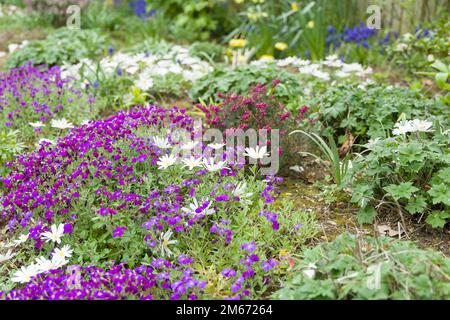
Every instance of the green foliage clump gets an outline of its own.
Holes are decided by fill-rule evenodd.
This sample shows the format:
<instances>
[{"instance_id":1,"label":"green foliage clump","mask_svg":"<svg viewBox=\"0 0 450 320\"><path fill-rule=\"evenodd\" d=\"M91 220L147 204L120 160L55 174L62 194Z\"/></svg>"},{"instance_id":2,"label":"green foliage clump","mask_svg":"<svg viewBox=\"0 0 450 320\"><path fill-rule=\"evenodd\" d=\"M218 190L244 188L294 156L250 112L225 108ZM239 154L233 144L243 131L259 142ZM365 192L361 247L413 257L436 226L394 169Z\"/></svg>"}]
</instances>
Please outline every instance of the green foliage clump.
<instances>
[{"instance_id":1,"label":"green foliage clump","mask_svg":"<svg viewBox=\"0 0 450 320\"><path fill-rule=\"evenodd\" d=\"M192 56L198 57L203 59L207 58L207 59L212 61L219 62L223 60L224 52L225 51L223 46L217 44L212 42L195 42L190 46L189 50L189 54Z\"/></svg>"},{"instance_id":2,"label":"green foliage clump","mask_svg":"<svg viewBox=\"0 0 450 320\"><path fill-rule=\"evenodd\" d=\"M294 269L292 279L286 283L283 288L275 293L274 297L280 299L442 299L447 299L450 294L450 259L434 251L420 249L412 242L395 240L385 237L378 238L368 237L363 238L345 234L337 237L334 241L320 245L305 251L302 259Z\"/></svg>"},{"instance_id":3,"label":"green foliage clump","mask_svg":"<svg viewBox=\"0 0 450 320\"><path fill-rule=\"evenodd\" d=\"M65 63L74 64L85 58L94 58L102 53L106 46L107 38L94 30L89 30L62 28L52 33L44 40L36 40L31 42L22 49L14 52L8 59L6 63L6 68L12 68L24 65L31 60L34 65L46 64L51 66L56 65L61 65Z\"/></svg>"},{"instance_id":4,"label":"green foliage clump","mask_svg":"<svg viewBox=\"0 0 450 320\"><path fill-rule=\"evenodd\" d=\"M355 171L360 173L355 176L355 182L352 188L352 202L358 204L361 209L358 215L358 220L362 223L372 223L378 210L390 210L404 216L408 214L426 217L425 221L433 227L443 227L450 219L450 174L449 129L444 130L438 123L434 123L434 132L414 132L390 138L382 139L378 138L365 146L371 151L366 157L358 157L354 163Z\"/></svg>"},{"instance_id":5,"label":"green foliage clump","mask_svg":"<svg viewBox=\"0 0 450 320\"><path fill-rule=\"evenodd\" d=\"M271 83L274 80L280 80L281 84L277 88L275 96L286 103L291 97L302 95L302 91L300 87L298 78L293 74L287 71L282 70L272 65L262 66L246 65L233 69L217 69L211 73L194 82L193 86L190 92L190 97L196 100L200 99L207 101L216 99L216 93L231 93L241 95L246 94L250 87L260 84L266 85Z\"/></svg>"},{"instance_id":6,"label":"green foliage clump","mask_svg":"<svg viewBox=\"0 0 450 320\"><path fill-rule=\"evenodd\" d=\"M3 176L7 171L4 165L7 162L12 160L14 156L18 154L23 151L24 147L23 143L19 142L18 135L19 137L19 131L16 130L12 131L8 131L4 130L0 132L0 176Z\"/></svg>"},{"instance_id":7,"label":"green foliage clump","mask_svg":"<svg viewBox=\"0 0 450 320\"><path fill-rule=\"evenodd\" d=\"M362 143L367 142L369 138L384 137L387 131L391 130L401 114L405 115L407 119L428 117L432 115L448 115L448 108L437 101L423 97L421 93L407 88L396 87L373 84L365 87L357 84L347 84L336 86L332 86L322 93L313 97L307 103L313 110L310 116L314 121L318 120L326 132L337 135L341 143L349 131L353 136L358 137L357 141Z\"/></svg>"}]
</instances>

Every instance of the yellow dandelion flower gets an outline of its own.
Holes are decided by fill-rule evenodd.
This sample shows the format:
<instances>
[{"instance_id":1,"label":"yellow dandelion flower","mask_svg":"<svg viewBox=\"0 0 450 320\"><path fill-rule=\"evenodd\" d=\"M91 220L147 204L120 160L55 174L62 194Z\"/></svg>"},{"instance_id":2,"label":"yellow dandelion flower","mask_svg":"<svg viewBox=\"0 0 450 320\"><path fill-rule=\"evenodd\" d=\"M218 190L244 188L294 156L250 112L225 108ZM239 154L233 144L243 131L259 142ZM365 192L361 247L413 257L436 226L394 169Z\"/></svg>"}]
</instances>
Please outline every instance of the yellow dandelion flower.
<instances>
[{"instance_id":1,"label":"yellow dandelion flower","mask_svg":"<svg viewBox=\"0 0 450 320\"><path fill-rule=\"evenodd\" d=\"M314 23L315 22L311 20L311 22L310 20L307 24L307 26L309 29L313 29L315 25Z\"/></svg>"},{"instance_id":2,"label":"yellow dandelion flower","mask_svg":"<svg viewBox=\"0 0 450 320\"><path fill-rule=\"evenodd\" d=\"M298 4L296 2L292 2L294 3L291 3L291 10L295 12L299 10Z\"/></svg>"}]
</instances>

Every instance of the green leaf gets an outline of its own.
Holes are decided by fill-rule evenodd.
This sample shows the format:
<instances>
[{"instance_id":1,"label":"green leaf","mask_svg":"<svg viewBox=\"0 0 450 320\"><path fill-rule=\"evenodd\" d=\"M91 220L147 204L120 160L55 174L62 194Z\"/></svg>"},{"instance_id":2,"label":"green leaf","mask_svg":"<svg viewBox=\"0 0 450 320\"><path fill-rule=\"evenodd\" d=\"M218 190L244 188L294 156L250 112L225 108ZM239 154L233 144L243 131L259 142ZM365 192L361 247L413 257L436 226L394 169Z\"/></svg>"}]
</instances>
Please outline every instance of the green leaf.
<instances>
[{"instance_id":1,"label":"green leaf","mask_svg":"<svg viewBox=\"0 0 450 320\"><path fill-rule=\"evenodd\" d=\"M396 200L403 199L401 198L410 199L414 192L418 191L419 189L413 186L411 182L404 182L398 185L392 184L384 188L385 191Z\"/></svg>"},{"instance_id":2,"label":"green leaf","mask_svg":"<svg viewBox=\"0 0 450 320\"><path fill-rule=\"evenodd\" d=\"M436 83L437 84L439 88L444 89L446 83L449 75L448 73L437 73L435 77Z\"/></svg>"},{"instance_id":3,"label":"green leaf","mask_svg":"<svg viewBox=\"0 0 450 320\"><path fill-rule=\"evenodd\" d=\"M434 228L443 228L450 217L450 212L446 211L434 211L427 217L426 222L429 224Z\"/></svg>"},{"instance_id":4,"label":"green leaf","mask_svg":"<svg viewBox=\"0 0 450 320\"><path fill-rule=\"evenodd\" d=\"M411 198L405 208L410 214L421 213L424 211L427 206L426 200L424 197L420 196L419 196L415 198Z\"/></svg>"},{"instance_id":5,"label":"green leaf","mask_svg":"<svg viewBox=\"0 0 450 320\"><path fill-rule=\"evenodd\" d=\"M433 185L432 188L427 192L431 195L433 204L442 203L446 205L450 205L450 188L443 183L439 183L441 184Z\"/></svg>"},{"instance_id":6,"label":"green leaf","mask_svg":"<svg viewBox=\"0 0 450 320\"><path fill-rule=\"evenodd\" d=\"M375 217L377 212L376 211L373 207L369 206L366 207L358 211L357 216L358 223L363 224L369 224L373 223Z\"/></svg>"}]
</instances>

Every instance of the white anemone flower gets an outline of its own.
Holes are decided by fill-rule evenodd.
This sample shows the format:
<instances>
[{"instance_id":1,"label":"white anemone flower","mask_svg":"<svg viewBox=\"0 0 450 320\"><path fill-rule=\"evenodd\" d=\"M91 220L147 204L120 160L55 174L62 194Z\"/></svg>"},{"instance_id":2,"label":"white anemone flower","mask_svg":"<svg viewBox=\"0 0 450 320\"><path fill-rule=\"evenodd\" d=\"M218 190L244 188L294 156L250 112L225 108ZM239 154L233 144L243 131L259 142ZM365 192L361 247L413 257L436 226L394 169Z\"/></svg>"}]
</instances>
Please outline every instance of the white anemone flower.
<instances>
[{"instance_id":1,"label":"white anemone flower","mask_svg":"<svg viewBox=\"0 0 450 320\"><path fill-rule=\"evenodd\" d=\"M37 122L31 122L28 124L34 128L41 128L46 126L45 124L39 121Z\"/></svg>"},{"instance_id":2,"label":"white anemone flower","mask_svg":"<svg viewBox=\"0 0 450 320\"><path fill-rule=\"evenodd\" d=\"M412 131L412 127L410 121L400 121L402 122L397 122L394 126L394 128L392 132L393 135L400 135L405 134Z\"/></svg>"},{"instance_id":3,"label":"white anemone flower","mask_svg":"<svg viewBox=\"0 0 450 320\"><path fill-rule=\"evenodd\" d=\"M177 243L177 240L170 240L171 237L173 233L171 230L166 231L165 233L161 232L160 239L160 248L162 256L165 257L165 256L170 257L173 253L169 246Z\"/></svg>"},{"instance_id":4,"label":"white anemone flower","mask_svg":"<svg viewBox=\"0 0 450 320\"><path fill-rule=\"evenodd\" d=\"M54 128L63 130L66 129L74 128L74 125L66 120L67 119L63 118L61 119L55 119L51 120L51 127Z\"/></svg>"},{"instance_id":5,"label":"white anemone flower","mask_svg":"<svg viewBox=\"0 0 450 320\"><path fill-rule=\"evenodd\" d=\"M432 122L424 120L415 119L411 121L410 120L411 131L414 132L428 132L432 131L431 126L432 128Z\"/></svg>"},{"instance_id":6,"label":"white anemone flower","mask_svg":"<svg viewBox=\"0 0 450 320\"><path fill-rule=\"evenodd\" d=\"M14 253L10 250L9 250L4 254L0 254L0 263L2 263L9 260L13 258L16 254Z\"/></svg>"},{"instance_id":7,"label":"white anemone flower","mask_svg":"<svg viewBox=\"0 0 450 320\"><path fill-rule=\"evenodd\" d=\"M26 283L30 281L32 277L36 276L39 272L37 265L33 264L34 265L26 266L28 267L22 266L21 269L15 272L11 280L13 282Z\"/></svg>"},{"instance_id":8,"label":"white anemone flower","mask_svg":"<svg viewBox=\"0 0 450 320\"><path fill-rule=\"evenodd\" d=\"M267 146L263 146L263 147L256 146L255 148L245 148L245 152L246 151L245 155L250 157L250 158L258 160L258 159L262 159L270 154L267 153Z\"/></svg>"},{"instance_id":9,"label":"white anemone flower","mask_svg":"<svg viewBox=\"0 0 450 320\"><path fill-rule=\"evenodd\" d=\"M205 208L199 213L197 213L197 210L201 205L195 197L193 198L193 202L186 207L184 207L180 210L183 210L181 211L189 215L196 216L200 215L204 215L204 216L213 214L215 212L214 208L209 208L211 207L211 203L210 201L209 205ZM207 199L203 199L202 201L208 201Z\"/></svg>"},{"instance_id":10,"label":"white anemone flower","mask_svg":"<svg viewBox=\"0 0 450 320\"><path fill-rule=\"evenodd\" d=\"M184 164L183 168L184 167L188 167L190 171L197 167L202 167L202 158L195 158L194 156L190 156L192 157L184 159L182 161Z\"/></svg>"},{"instance_id":11,"label":"white anemone flower","mask_svg":"<svg viewBox=\"0 0 450 320\"><path fill-rule=\"evenodd\" d=\"M180 147L183 150L191 150L195 148L198 144L198 140L197 142L191 141L188 142L184 144Z\"/></svg>"},{"instance_id":12,"label":"white anemone flower","mask_svg":"<svg viewBox=\"0 0 450 320\"><path fill-rule=\"evenodd\" d=\"M72 255L73 250L71 249L69 245L65 245L61 248L55 248L55 249L52 254L52 258L57 258L63 260L67 259L65 258L70 258Z\"/></svg>"},{"instance_id":13,"label":"white anemone flower","mask_svg":"<svg viewBox=\"0 0 450 320\"><path fill-rule=\"evenodd\" d=\"M253 202L247 198L249 198L253 196L253 193L249 192L247 192L247 184L248 183L240 181L242 182L239 182L233 191L233 196L238 197L239 197L240 201L243 205L248 205L252 203Z\"/></svg>"},{"instance_id":14,"label":"white anemone flower","mask_svg":"<svg viewBox=\"0 0 450 320\"><path fill-rule=\"evenodd\" d=\"M171 148L171 144L169 142L168 138L153 137L153 141L155 145L161 149L167 149Z\"/></svg>"},{"instance_id":15,"label":"white anemone flower","mask_svg":"<svg viewBox=\"0 0 450 320\"><path fill-rule=\"evenodd\" d=\"M216 164L214 158L210 158L208 159L203 159L203 165L209 172L213 172L218 171L222 169L226 168L226 162L224 161L218 161Z\"/></svg>"},{"instance_id":16,"label":"white anemone flower","mask_svg":"<svg viewBox=\"0 0 450 320\"><path fill-rule=\"evenodd\" d=\"M27 234L23 234L19 236L18 239L14 240L13 239L14 246L17 246L25 242L26 242L29 237L29 235Z\"/></svg>"},{"instance_id":17,"label":"white anemone flower","mask_svg":"<svg viewBox=\"0 0 450 320\"><path fill-rule=\"evenodd\" d=\"M177 159L178 158L174 155L170 154L171 155L165 155L159 158L159 161L157 162L159 170L160 169L166 169L176 163Z\"/></svg>"},{"instance_id":18,"label":"white anemone flower","mask_svg":"<svg viewBox=\"0 0 450 320\"><path fill-rule=\"evenodd\" d=\"M51 231L42 233L42 236L45 240L47 242L51 241L59 244L64 233L64 225L62 224L58 224L60 225L52 225L51 227Z\"/></svg>"},{"instance_id":19,"label":"white anemone flower","mask_svg":"<svg viewBox=\"0 0 450 320\"><path fill-rule=\"evenodd\" d=\"M40 146L48 144L49 145L56 145L56 142L52 140L44 138L40 139L36 144L36 147L40 147Z\"/></svg>"}]
</instances>

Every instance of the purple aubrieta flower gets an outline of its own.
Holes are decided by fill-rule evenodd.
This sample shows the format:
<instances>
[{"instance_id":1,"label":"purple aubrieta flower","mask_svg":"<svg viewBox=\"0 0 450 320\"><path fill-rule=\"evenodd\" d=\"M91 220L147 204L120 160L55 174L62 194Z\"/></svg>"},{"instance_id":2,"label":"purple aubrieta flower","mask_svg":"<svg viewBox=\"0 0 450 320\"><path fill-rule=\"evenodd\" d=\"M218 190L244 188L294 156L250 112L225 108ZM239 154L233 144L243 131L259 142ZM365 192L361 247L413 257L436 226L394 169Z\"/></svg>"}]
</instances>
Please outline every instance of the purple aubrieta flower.
<instances>
[{"instance_id":1,"label":"purple aubrieta flower","mask_svg":"<svg viewBox=\"0 0 450 320\"><path fill-rule=\"evenodd\" d=\"M117 226L113 232L113 238L120 237L122 237L123 233L127 228L125 227L121 227L119 226L118 228Z\"/></svg>"},{"instance_id":2,"label":"purple aubrieta flower","mask_svg":"<svg viewBox=\"0 0 450 320\"><path fill-rule=\"evenodd\" d=\"M183 265L188 264L194 263L193 262L194 260L190 257L186 255L180 255L178 258L178 262Z\"/></svg>"},{"instance_id":3,"label":"purple aubrieta flower","mask_svg":"<svg viewBox=\"0 0 450 320\"><path fill-rule=\"evenodd\" d=\"M236 276L236 271L230 268L226 268L222 270L221 274L226 277L232 277Z\"/></svg>"},{"instance_id":4,"label":"purple aubrieta flower","mask_svg":"<svg viewBox=\"0 0 450 320\"><path fill-rule=\"evenodd\" d=\"M252 253L256 248L256 243L254 242L247 242L249 243L244 243L239 247L244 250L245 250L249 253Z\"/></svg>"},{"instance_id":5,"label":"purple aubrieta flower","mask_svg":"<svg viewBox=\"0 0 450 320\"><path fill-rule=\"evenodd\" d=\"M270 260L265 261L261 264L261 268L265 271L268 271L279 264L279 262L273 259L268 259Z\"/></svg>"}]
</instances>

